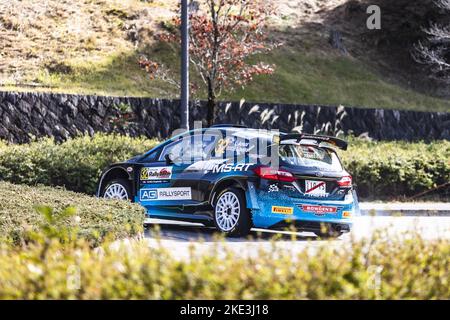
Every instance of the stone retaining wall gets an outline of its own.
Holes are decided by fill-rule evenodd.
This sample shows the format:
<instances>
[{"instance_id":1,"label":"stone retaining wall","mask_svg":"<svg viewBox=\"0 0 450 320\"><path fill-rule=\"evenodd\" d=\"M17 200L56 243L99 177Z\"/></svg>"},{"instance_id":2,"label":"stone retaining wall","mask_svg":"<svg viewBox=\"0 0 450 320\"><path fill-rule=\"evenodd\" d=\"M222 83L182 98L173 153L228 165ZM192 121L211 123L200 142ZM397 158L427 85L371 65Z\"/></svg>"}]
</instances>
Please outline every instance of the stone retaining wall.
<instances>
[{"instance_id":1,"label":"stone retaining wall","mask_svg":"<svg viewBox=\"0 0 450 320\"><path fill-rule=\"evenodd\" d=\"M140 135L163 138L170 136L171 132L180 127L179 100L73 95L46 93L32 93L0 92L0 139L18 143L28 142L35 137L52 136L58 141L84 133L92 134L96 132L114 132L127 133L133 136ZM366 135L379 140L417 140L450 139L450 113L420 112L311 105L294 105L259 103L245 103L241 105L237 102L230 103L221 102L218 123L243 124L253 128L280 129L280 131L290 131L295 128L310 133L338 134L340 132ZM192 101L191 106L191 121L205 119L206 110L204 101ZM129 112L124 111L128 106Z\"/></svg>"}]
</instances>

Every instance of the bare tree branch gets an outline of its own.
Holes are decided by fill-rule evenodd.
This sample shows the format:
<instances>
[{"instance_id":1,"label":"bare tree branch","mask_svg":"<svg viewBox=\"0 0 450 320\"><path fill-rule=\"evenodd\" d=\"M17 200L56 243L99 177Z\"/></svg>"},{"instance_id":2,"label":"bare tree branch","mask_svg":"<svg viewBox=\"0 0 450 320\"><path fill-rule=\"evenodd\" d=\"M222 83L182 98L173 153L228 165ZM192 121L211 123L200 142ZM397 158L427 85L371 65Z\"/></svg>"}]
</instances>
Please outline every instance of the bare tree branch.
<instances>
[{"instance_id":1,"label":"bare tree branch","mask_svg":"<svg viewBox=\"0 0 450 320\"><path fill-rule=\"evenodd\" d=\"M436 0L435 3L439 8L446 10L450 10L450 0Z\"/></svg>"},{"instance_id":2,"label":"bare tree branch","mask_svg":"<svg viewBox=\"0 0 450 320\"><path fill-rule=\"evenodd\" d=\"M429 28L423 30L426 36L426 39L415 44L412 51L412 56L415 61L426 66L430 73L430 78L444 81L450 83L450 23L447 19L448 25L440 25L434 22L430 24ZM436 7L443 10L449 11L447 14L450 14L450 4L450 0L435 0Z\"/></svg>"}]
</instances>

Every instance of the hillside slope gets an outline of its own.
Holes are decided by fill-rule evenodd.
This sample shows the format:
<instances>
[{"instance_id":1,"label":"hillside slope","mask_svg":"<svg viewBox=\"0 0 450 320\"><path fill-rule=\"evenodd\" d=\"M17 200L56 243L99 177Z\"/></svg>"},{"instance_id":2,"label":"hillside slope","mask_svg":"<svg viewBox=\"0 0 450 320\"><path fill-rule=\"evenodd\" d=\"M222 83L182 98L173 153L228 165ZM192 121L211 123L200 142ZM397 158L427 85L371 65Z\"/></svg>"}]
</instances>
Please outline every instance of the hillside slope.
<instances>
[{"instance_id":1,"label":"hillside slope","mask_svg":"<svg viewBox=\"0 0 450 320\"><path fill-rule=\"evenodd\" d=\"M10 1L0 0L0 90L32 90L109 95L122 95L168 97L178 96L176 90L160 80L152 80L139 68L137 61L140 54L145 54L177 70L179 62L177 54L154 40L154 34L158 32L161 22L170 18L177 1L149 0L78 0ZM374 107L450 111L450 104L448 100L431 96L426 86L411 83L411 70L392 63L376 50L369 50L369 44L361 40L361 33L357 33L351 23L360 23L366 12L360 12L365 1L327 0L283 0L278 2L279 17L272 21L272 36L284 42L283 46L262 59L277 65L275 74L271 76L260 76L247 88L223 94L220 98L225 99L281 102L290 103L338 104ZM348 54L332 48L329 42L329 30L340 30ZM204 98L205 94L200 91L196 98ZM359 14L355 18L344 14L355 14Z\"/></svg>"}]
</instances>

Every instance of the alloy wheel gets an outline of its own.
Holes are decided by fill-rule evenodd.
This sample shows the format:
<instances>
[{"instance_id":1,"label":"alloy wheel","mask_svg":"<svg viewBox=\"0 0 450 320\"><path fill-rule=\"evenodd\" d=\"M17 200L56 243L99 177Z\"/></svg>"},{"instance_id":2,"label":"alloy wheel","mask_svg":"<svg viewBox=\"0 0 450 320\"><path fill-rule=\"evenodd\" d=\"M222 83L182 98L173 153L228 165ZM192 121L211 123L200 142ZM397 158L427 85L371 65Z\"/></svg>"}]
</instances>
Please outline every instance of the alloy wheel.
<instances>
[{"instance_id":1,"label":"alloy wheel","mask_svg":"<svg viewBox=\"0 0 450 320\"><path fill-rule=\"evenodd\" d=\"M107 199L124 200L128 200L128 195L127 191L124 186L118 183L115 183L108 186L104 194L104 198Z\"/></svg>"},{"instance_id":2,"label":"alloy wheel","mask_svg":"<svg viewBox=\"0 0 450 320\"><path fill-rule=\"evenodd\" d=\"M226 192L221 195L217 202L215 209L216 219L217 224L220 228L222 230L226 232L231 230L235 227L238 222L241 210L239 200L237 196L232 192Z\"/></svg>"}]
</instances>

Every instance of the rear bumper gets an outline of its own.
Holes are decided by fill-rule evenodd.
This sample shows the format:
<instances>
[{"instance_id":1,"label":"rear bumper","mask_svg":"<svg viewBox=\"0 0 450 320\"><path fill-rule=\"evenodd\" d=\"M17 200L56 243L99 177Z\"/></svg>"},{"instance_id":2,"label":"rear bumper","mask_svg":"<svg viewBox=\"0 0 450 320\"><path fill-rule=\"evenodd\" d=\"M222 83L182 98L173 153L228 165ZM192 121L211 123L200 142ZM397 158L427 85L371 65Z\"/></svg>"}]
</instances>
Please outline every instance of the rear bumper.
<instances>
[{"instance_id":1,"label":"rear bumper","mask_svg":"<svg viewBox=\"0 0 450 320\"><path fill-rule=\"evenodd\" d=\"M291 197L286 193L282 191L270 192L263 190L257 190L253 184L249 184L247 192L247 207L252 210L253 223L255 227L263 228L280 229L293 225L299 229L307 231L318 231L322 223L329 224L344 232L350 231L353 221L353 217L357 214L356 210L357 200L351 195L347 196L345 200L340 201L332 200L321 200ZM317 212L318 209L333 212Z\"/></svg>"},{"instance_id":2,"label":"rear bumper","mask_svg":"<svg viewBox=\"0 0 450 320\"><path fill-rule=\"evenodd\" d=\"M285 230L291 228L293 225L297 231L319 232L322 231L323 224L329 226L333 230L339 232L345 233L350 232L352 225L347 223L332 223L324 222L297 220L290 221L282 221L270 227L270 229L277 230Z\"/></svg>"}]
</instances>

